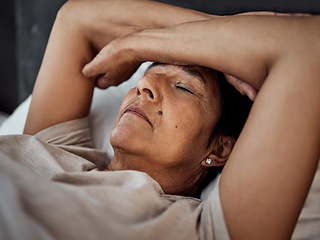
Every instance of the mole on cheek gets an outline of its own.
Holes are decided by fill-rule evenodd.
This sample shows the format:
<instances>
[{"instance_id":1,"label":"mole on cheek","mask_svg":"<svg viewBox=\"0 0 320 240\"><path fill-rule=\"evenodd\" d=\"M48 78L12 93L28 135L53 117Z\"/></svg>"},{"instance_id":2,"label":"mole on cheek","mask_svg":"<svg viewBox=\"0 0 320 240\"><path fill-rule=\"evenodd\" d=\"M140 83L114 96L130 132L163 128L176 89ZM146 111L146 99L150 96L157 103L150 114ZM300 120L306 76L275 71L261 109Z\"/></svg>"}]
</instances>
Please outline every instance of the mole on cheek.
<instances>
[{"instance_id":1,"label":"mole on cheek","mask_svg":"<svg viewBox=\"0 0 320 240\"><path fill-rule=\"evenodd\" d=\"M179 126L175 125L175 129L176 128Z\"/></svg>"}]
</instances>

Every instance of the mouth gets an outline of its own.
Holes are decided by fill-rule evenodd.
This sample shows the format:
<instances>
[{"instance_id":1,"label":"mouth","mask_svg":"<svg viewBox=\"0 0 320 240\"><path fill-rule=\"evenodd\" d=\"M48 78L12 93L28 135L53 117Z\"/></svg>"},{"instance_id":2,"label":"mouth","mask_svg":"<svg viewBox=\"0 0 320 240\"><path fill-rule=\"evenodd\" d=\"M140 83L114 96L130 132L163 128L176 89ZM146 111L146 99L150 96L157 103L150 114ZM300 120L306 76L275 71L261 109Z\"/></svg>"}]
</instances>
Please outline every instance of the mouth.
<instances>
[{"instance_id":1,"label":"mouth","mask_svg":"<svg viewBox=\"0 0 320 240\"><path fill-rule=\"evenodd\" d=\"M151 122L150 121L147 116L141 108L134 106L130 106L124 111L123 116L126 113L130 113L135 115L141 118L147 122L152 126Z\"/></svg>"}]
</instances>

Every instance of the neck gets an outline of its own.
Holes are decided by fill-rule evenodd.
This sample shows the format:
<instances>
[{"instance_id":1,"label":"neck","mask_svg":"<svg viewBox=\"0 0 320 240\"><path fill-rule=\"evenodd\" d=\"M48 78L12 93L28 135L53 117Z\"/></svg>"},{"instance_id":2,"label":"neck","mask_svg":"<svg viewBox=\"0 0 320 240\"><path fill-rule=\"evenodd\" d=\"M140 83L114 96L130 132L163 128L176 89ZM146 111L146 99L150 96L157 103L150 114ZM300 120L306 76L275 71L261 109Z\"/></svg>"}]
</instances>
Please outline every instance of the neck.
<instances>
[{"instance_id":1,"label":"neck","mask_svg":"<svg viewBox=\"0 0 320 240\"><path fill-rule=\"evenodd\" d=\"M167 167L156 165L153 160L147 157L143 156L130 154L115 150L115 153L107 169L114 171L125 170L135 170L147 173L150 177L157 181L163 190L167 194L181 195L188 196L193 196L197 190L197 185L198 181L202 178L203 174L203 168L199 163L199 168L191 174L189 171L185 171L185 168L180 166L172 167ZM190 173L187 176L186 173Z\"/></svg>"}]
</instances>

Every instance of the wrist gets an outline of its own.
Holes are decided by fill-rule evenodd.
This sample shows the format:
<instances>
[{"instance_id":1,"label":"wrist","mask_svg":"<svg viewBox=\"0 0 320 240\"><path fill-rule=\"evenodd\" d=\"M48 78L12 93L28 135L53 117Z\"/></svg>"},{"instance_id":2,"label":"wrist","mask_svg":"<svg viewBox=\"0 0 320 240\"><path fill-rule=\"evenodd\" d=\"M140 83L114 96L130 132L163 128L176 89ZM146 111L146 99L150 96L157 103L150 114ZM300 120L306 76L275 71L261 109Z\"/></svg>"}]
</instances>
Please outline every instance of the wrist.
<instances>
[{"instance_id":1,"label":"wrist","mask_svg":"<svg viewBox=\"0 0 320 240\"><path fill-rule=\"evenodd\" d=\"M182 51L181 45L182 43L179 38L176 37L170 33L170 27L168 28L148 29L134 33L130 35L123 38L123 45L133 54L135 59L139 60L141 62L151 61L152 62L159 62L178 65L185 65L187 64L192 65L190 58L186 57L187 50Z\"/></svg>"}]
</instances>

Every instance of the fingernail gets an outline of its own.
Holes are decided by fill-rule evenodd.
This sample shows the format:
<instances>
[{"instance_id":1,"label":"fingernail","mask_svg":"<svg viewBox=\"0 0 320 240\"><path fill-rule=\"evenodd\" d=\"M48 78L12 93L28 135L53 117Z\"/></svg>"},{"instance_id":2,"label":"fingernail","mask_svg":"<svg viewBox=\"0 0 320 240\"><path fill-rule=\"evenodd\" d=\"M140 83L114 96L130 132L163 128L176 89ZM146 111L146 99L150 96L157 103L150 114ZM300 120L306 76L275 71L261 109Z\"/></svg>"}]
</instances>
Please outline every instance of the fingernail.
<instances>
[{"instance_id":1,"label":"fingernail","mask_svg":"<svg viewBox=\"0 0 320 240\"><path fill-rule=\"evenodd\" d=\"M255 100L255 93L254 95L252 91L249 91L247 94L249 98L253 101Z\"/></svg>"},{"instance_id":2,"label":"fingernail","mask_svg":"<svg viewBox=\"0 0 320 240\"><path fill-rule=\"evenodd\" d=\"M83 67L82 73L85 75L89 73L88 72L90 68L90 63L89 63L87 64Z\"/></svg>"}]
</instances>

